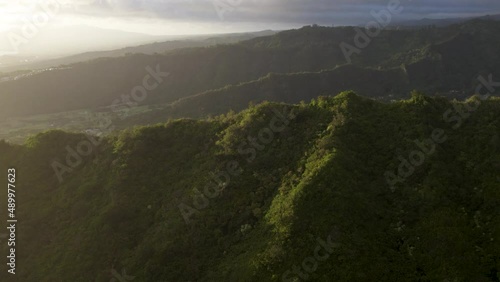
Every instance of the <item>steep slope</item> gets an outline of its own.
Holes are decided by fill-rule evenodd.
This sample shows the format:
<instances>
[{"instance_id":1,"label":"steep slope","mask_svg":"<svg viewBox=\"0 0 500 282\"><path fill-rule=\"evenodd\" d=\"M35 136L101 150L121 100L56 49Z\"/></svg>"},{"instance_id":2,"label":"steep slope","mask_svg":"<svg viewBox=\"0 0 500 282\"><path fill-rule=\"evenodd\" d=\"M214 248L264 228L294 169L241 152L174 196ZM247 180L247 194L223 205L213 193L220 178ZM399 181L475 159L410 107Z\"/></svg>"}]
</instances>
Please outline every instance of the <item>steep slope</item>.
<instances>
[{"instance_id":1,"label":"steep slope","mask_svg":"<svg viewBox=\"0 0 500 282\"><path fill-rule=\"evenodd\" d=\"M359 93L367 93L370 97L382 100L398 99L405 98L411 89L406 74L403 69L380 70L357 67L353 65L345 65L330 71L323 71L315 73L271 74L254 81L224 87L220 89L208 91L182 99L167 105L152 107L150 111L121 120L116 119L116 125L125 128L130 125L151 124L165 121L172 118L203 118L223 114L231 110L238 112L245 109L249 103L257 104L264 101L275 102L281 102L293 104L303 101L309 101L325 93L340 92L346 89L353 90Z\"/></svg>"},{"instance_id":2,"label":"steep slope","mask_svg":"<svg viewBox=\"0 0 500 282\"><path fill-rule=\"evenodd\" d=\"M88 137L55 131L34 136L23 147L0 143L2 171L11 166L17 168L17 195L19 226L18 281L108 281L124 273L135 277L134 281L418 281L498 281L500 265L500 183L498 177L500 166L500 99L483 101L476 97L462 103L414 94L410 100L384 104L346 92L333 98L321 97L308 104L292 105L268 103L252 107L239 114L229 114L204 121L180 120L126 131L103 139L89 153L82 142ZM63 172L61 185L51 166L56 161L67 166L73 163L72 172ZM85 153L80 159L72 153L68 158L68 148ZM391 176L391 172L400 176L397 182ZM414 164L402 166L405 160ZM6 218L3 208L0 217Z\"/></svg>"}]
</instances>

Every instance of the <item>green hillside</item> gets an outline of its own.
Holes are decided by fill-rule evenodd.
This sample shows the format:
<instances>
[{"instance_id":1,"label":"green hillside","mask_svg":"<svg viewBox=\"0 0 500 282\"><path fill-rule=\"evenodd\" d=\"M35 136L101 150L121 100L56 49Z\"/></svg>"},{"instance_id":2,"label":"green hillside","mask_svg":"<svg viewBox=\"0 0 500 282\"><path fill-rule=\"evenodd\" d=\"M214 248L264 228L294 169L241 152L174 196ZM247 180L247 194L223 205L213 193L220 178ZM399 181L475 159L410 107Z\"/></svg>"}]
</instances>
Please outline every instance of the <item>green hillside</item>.
<instances>
[{"instance_id":1,"label":"green hillside","mask_svg":"<svg viewBox=\"0 0 500 282\"><path fill-rule=\"evenodd\" d=\"M347 91L334 97L320 97L307 104L265 103L251 107L238 114L231 113L206 120L173 120L166 123L126 130L92 142L97 145L87 148L89 137L57 131L49 131L32 137L22 146L0 142L1 171L16 167L18 232L17 260L18 266L17 281L119 281L116 274L134 276L133 281L438 281L500 281L500 99L483 100L475 96L464 102L453 102L443 98L433 98L414 93L410 99L384 104ZM7 218L6 209L0 209L0 218ZM7 245L2 243L2 253L7 253ZM9 274L2 270L0 280ZM56 165L62 184L54 171Z\"/></svg>"},{"instance_id":2,"label":"green hillside","mask_svg":"<svg viewBox=\"0 0 500 282\"><path fill-rule=\"evenodd\" d=\"M54 113L67 111L108 107L123 95L128 95L135 87L143 84L148 66L159 72L169 72L170 76L148 92L142 104L168 103L207 91L253 81L272 73L284 73L319 72L325 70L331 70L348 63L339 45L343 42L353 44L357 30L352 27L330 27L308 26L300 29L281 32L275 35L260 37L238 43L201 48L180 49L153 55L138 54L115 58L99 59L67 66L63 68L27 76L17 80L0 83L0 94L2 101L0 108L0 118L16 116ZM368 72L364 68L386 70L403 69L411 89L418 89L433 94L437 92L450 93L452 97L463 98L471 94L478 74L500 73L499 43L500 22L478 20L441 28L425 28L409 30L384 30L357 54L352 55L352 63L359 68L359 77ZM378 79L366 79L364 89L380 88ZM401 82L397 76L389 87L396 90ZM332 89L349 90L342 87L346 82L337 82ZM371 92L359 91L361 95L372 96ZM406 97L408 92L401 92L396 97ZM267 99L272 101L273 93L268 93ZM299 100L293 97L289 100Z\"/></svg>"},{"instance_id":3,"label":"green hillside","mask_svg":"<svg viewBox=\"0 0 500 282\"><path fill-rule=\"evenodd\" d=\"M264 101L289 103L293 104L310 100L327 93L337 93L347 89L353 90L359 93L370 93L370 97L381 100L403 99L411 89L406 74L403 69L399 68L387 70L380 70L368 68L363 68L352 65L345 65L332 70L317 72L308 72L285 74L279 74L273 73L254 81L228 86L215 90L211 90L181 99L172 103L150 107L149 111L123 119L116 119L116 125L121 128L125 128L131 125L148 124L162 122L172 118L204 118L208 116L220 115L232 110L238 112L244 110L251 103L256 104ZM371 85L366 81L378 81L377 85Z\"/></svg>"}]
</instances>

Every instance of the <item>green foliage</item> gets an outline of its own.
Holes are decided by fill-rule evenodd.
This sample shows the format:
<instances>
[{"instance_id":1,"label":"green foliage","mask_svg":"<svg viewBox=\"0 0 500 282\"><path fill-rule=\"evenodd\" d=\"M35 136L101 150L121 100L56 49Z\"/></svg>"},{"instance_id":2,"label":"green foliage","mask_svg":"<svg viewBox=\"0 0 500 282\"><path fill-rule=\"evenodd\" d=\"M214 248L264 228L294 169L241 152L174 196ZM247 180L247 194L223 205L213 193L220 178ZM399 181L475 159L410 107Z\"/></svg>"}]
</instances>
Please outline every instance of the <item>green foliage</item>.
<instances>
[{"instance_id":1,"label":"green foliage","mask_svg":"<svg viewBox=\"0 0 500 282\"><path fill-rule=\"evenodd\" d=\"M500 196L498 172L500 168L500 99L485 100L456 131L441 117L445 111L463 103L433 98L414 92L411 99L389 104L382 104L347 91L333 97L321 97L295 106L265 102L237 114L231 113L208 120L175 120L153 126L133 128L107 138L59 185L49 164L53 158L65 162L65 146L76 146L85 136L57 131L46 132L28 139L24 146L15 146L0 140L3 171L10 165L18 169L19 218L23 218L19 234L18 260L21 266L16 276L22 281L110 281L112 269L137 277L133 281L281 281L282 274L313 254L318 239L332 238L335 247L332 255L311 274L308 281L498 281L500 256ZM399 165L398 155L405 156L417 148L414 141L429 138L436 127L445 130L448 139L392 192L383 174ZM178 207L182 204L197 207L193 200L218 172L227 170L227 163L237 161L241 174L233 177L218 195L209 199L208 207L197 209L187 225ZM282 113L285 108L294 109L296 115L283 131L275 133L271 142L256 151L255 159L239 152L240 146L269 126L277 111ZM464 103L472 103L479 98L474 97Z\"/></svg>"},{"instance_id":2,"label":"green foliage","mask_svg":"<svg viewBox=\"0 0 500 282\"><path fill-rule=\"evenodd\" d=\"M357 29L350 27L330 27L310 26L295 30L284 31L271 36L262 36L238 43L205 47L177 49L163 54L154 54L149 50L144 50L145 54L135 54L113 58L107 58L72 64L60 69L38 73L0 84L0 91L3 95L0 107L0 118L53 113L73 110L108 107L123 94L129 94L134 87L141 85L147 73L145 69L148 65L154 69L158 64L162 72L168 72L172 75L154 89L148 92L148 98L142 103L149 105L172 102L211 90L222 89L229 84L233 87L263 78L266 83L255 83L267 91L254 91L252 99L258 101L269 100L288 92L298 87L294 94L303 94L293 101L283 100L278 102L296 103L304 98L303 88L326 89L333 85L330 91L337 92L353 89L366 96L384 96L389 99L405 97L410 89L418 88L429 93L446 92L457 98L467 98L477 85L470 80L479 72L500 73L499 40L500 23L495 21L471 21L459 25L425 30L384 30L359 54L354 54L352 58L354 67L349 67L340 46L343 41L353 45ZM278 74L316 73L330 69L334 73L326 73L292 76L301 78L302 84L283 78ZM240 109L248 104L248 97L243 104L236 103ZM208 113L220 114L231 109L226 107L221 111ZM186 42L173 45L182 48ZM223 89L231 93L231 87ZM311 91L313 97L319 93Z\"/></svg>"}]
</instances>

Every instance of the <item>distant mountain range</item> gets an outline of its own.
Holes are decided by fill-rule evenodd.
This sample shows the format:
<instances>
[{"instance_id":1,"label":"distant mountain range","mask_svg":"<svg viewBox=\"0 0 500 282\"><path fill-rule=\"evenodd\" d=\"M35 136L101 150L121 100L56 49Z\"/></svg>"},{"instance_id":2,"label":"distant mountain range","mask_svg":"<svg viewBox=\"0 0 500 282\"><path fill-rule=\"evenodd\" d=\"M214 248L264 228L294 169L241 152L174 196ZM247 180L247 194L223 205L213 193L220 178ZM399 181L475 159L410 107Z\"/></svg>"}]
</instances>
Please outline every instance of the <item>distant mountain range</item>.
<instances>
[{"instance_id":1,"label":"distant mountain range","mask_svg":"<svg viewBox=\"0 0 500 282\"><path fill-rule=\"evenodd\" d=\"M99 112L114 116L115 128L126 128L138 124L145 125L183 117L197 118L226 113L231 110L238 111L247 107L249 103L268 101L295 103L309 100L320 95L329 95L346 90L356 90L359 94L383 101L405 99L413 89L432 95L444 96L450 99L463 99L473 95L479 83L478 76L500 78L500 21L473 20L445 27L426 26L421 28L384 30L357 54L352 54L352 64L349 65L340 47L341 43L353 44L359 29L351 27L334 27L308 26L271 35L257 37L236 43L190 48L183 48L152 54L129 53L122 55L125 50L118 50L107 57L39 71L31 71L0 75L0 120L5 128L0 131L0 136L11 136L17 140L44 129L57 127L60 123L55 114L64 112L64 120L72 120L72 111L84 112ZM124 117L115 115L116 103L123 109L124 99L135 87L143 84L143 80L153 69L168 75L157 87L148 90L146 98L138 104L142 108ZM92 123L65 123L64 127L79 131L88 129ZM155 52L156 44L126 50L140 50L144 52ZM159 45L168 48L190 43L178 41ZM217 40L238 41L238 38L254 35L240 35ZM30 116L33 122L24 122L22 118ZM214 42L205 38L201 44L210 44ZM34 117L48 114L52 117Z\"/></svg>"},{"instance_id":2,"label":"distant mountain range","mask_svg":"<svg viewBox=\"0 0 500 282\"><path fill-rule=\"evenodd\" d=\"M125 46L143 44L161 40L172 39L176 37L166 36L156 36L140 33L93 27L84 25L80 25L60 27L53 27L49 25L43 28L37 29L33 36L26 42L22 41L17 50L17 57L52 57L96 50L109 50ZM13 48L7 36L8 33L22 35L22 29L14 29L0 33L0 55L3 55L1 51L8 51Z\"/></svg>"},{"instance_id":3,"label":"distant mountain range","mask_svg":"<svg viewBox=\"0 0 500 282\"><path fill-rule=\"evenodd\" d=\"M353 42L357 30L350 27L329 28L325 27L305 27L300 29L281 32L275 35L260 37L235 44L173 50L164 54L137 54L114 58L101 59L70 65L65 68L29 75L17 80L0 83L0 93L2 100L0 115L4 118L11 116L47 113L108 106L118 97L142 83L146 66L158 67L172 75L167 80L149 93L146 104L168 103L209 90L259 79L269 73L315 72L335 68L347 62L339 46L341 42ZM405 79L408 87L392 92L392 97L407 97L409 88L415 88L431 93L452 91L462 97L472 94L476 83L475 78L480 74L500 73L500 22L476 20L443 28L406 30L385 30L377 37L359 55L353 54L353 63L362 72L364 67L383 70L400 69L405 74L394 77L394 85L400 85ZM364 83L366 87L360 94L371 96L370 89L376 89L380 81L367 77ZM344 84L350 87L354 83L343 82L333 88L340 90ZM359 75L354 72L349 76L355 78ZM400 89L394 86L387 89Z\"/></svg>"},{"instance_id":4,"label":"distant mountain range","mask_svg":"<svg viewBox=\"0 0 500 282\"><path fill-rule=\"evenodd\" d=\"M151 43L117 49L106 51L96 51L88 52L52 59L41 59L40 57L28 56L6 56L0 57L0 72L10 72L14 71L40 69L76 63L104 57L116 57L123 56L127 54L138 53L147 54L164 53L167 51L177 49L199 47L205 47L218 44L230 44L260 36L272 35L277 32L268 30L266 31L243 33L206 35L184 36L174 40L164 41L159 40L166 37L148 37L146 41ZM119 42L115 45L129 45L132 43L124 44Z\"/></svg>"},{"instance_id":5,"label":"distant mountain range","mask_svg":"<svg viewBox=\"0 0 500 282\"><path fill-rule=\"evenodd\" d=\"M392 26L413 27L426 26L435 26L440 27L449 26L449 25L462 23L467 21L475 19L480 20L496 20L496 21L500 20L500 14L496 14L492 15L488 15L477 17L450 18L438 19L434 19L426 18L417 20L413 20L399 21L390 25Z\"/></svg>"}]
</instances>

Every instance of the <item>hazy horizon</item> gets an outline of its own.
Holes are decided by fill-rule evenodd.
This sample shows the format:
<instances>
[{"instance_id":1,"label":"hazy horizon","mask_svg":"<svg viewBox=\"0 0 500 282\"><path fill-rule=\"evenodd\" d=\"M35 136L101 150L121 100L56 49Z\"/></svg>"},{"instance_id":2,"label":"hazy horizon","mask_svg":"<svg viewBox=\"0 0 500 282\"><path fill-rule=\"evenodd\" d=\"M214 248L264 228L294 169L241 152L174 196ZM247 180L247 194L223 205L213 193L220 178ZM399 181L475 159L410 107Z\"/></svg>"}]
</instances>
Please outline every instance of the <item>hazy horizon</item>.
<instances>
[{"instance_id":1,"label":"hazy horizon","mask_svg":"<svg viewBox=\"0 0 500 282\"><path fill-rule=\"evenodd\" d=\"M358 25L372 20L372 13L386 8L391 1L367 0L350 1L342 0L329 1L321 0L312 5L304 1L295 1L273 0L269 1L255 0L250 1L236 0L126 0L55 0L45 1L35 0L9 1L1 0L0 5L0 55L49 56L67 55L81 52L117 48L160 40L175 36L248 32L263 30L281 30L297 28L308 24L333 25ZM393 17L392 21L416 20L425 18L436 19L479 16L500 13L500 2L490 0L472 1L459 1L439 0L414 2L406 1L398 1L403 11ZM103 27L111 33L101 32Z\"/></svg>"}]
</instances>

